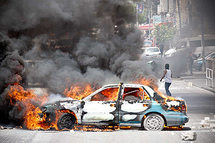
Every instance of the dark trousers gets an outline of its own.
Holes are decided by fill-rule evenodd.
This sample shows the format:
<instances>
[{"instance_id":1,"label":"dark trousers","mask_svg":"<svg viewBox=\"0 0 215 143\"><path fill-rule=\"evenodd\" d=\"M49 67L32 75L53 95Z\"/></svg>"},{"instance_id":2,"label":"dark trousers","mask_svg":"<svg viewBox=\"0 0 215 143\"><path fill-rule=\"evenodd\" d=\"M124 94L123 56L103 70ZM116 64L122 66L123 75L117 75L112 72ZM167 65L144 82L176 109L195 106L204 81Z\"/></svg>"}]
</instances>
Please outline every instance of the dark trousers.
<instances>
[{"instance_id":1,"label":"dark trousers","mask_svg":"<svg viewBox=\"0 0 215 143\"><path fill-rule=\"evenodd\" d=\"M169 90L170 85L172 84L170 83L165 82L165 88L167 96L172 96Z\"/></svg>"}]
</instances>

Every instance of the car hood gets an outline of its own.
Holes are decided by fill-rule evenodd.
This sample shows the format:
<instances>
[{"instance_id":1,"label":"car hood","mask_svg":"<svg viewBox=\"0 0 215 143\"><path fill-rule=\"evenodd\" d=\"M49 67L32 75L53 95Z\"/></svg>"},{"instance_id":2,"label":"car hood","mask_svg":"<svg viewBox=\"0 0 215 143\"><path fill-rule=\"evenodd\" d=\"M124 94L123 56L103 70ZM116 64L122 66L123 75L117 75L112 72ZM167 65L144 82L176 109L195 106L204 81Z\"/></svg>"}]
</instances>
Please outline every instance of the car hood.
<instances>
[{"instance_id":1,"label":"car hood","mask_svg":"<svg viewBox=\"0 0 215 143\"><path fill-rule=\"evenodd\" d=\"M47 108L63 109L73 109L73 108L78 106L78 104L79 106L81 101L79 100L77 100L69 99L70 100L66 99L68 100L64 99L66 100L57 101L54 103L45 103L47 104L43 105L43 109L44 107Z\"/></svg>"},{"instance_id":2,"label":"car hood","mask_svg":"<svg viewBox=\"0 0 215 143\"><path fill-rule=\"evenodd\" d=\"M165 54L165 55L172 54L176 52L176 49L170 49L166 51Z\"/></svg>"}]
</instances>

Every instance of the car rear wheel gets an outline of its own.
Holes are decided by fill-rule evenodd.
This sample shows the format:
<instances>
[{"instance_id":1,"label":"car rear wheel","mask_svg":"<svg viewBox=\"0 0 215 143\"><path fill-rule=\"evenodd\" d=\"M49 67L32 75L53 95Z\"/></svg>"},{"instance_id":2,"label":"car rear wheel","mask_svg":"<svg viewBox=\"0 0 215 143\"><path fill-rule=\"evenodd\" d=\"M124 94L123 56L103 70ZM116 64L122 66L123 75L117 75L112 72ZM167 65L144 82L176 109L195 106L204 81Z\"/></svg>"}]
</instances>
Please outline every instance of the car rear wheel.
<instances>
[{"instance_id":1,"label":"car rear wheel","mask_svg":"<svg viewBox=\"0 0 215 143\"><path fill-rule=\"evenodd\" d=\"M152 113L154 114L149 114L144 120L144 124L143 124L145 129L151 131L156 131L156 130L158 131L163 129L164 127L164 120L160 115L156 114Z\"/></svg>"},{"instance_id":2,"label":"car rear wheel","mask_svg":"<svg viewBox=\"0 0 215 143\"><path fill-rule=\"evenodd\" d=\"M74 116L73 115L68 113L65 113L61 115L57 123L58 128L59 130L66 129L72 129L74 126L76 120Z\"/></svg>"}]
</instances>

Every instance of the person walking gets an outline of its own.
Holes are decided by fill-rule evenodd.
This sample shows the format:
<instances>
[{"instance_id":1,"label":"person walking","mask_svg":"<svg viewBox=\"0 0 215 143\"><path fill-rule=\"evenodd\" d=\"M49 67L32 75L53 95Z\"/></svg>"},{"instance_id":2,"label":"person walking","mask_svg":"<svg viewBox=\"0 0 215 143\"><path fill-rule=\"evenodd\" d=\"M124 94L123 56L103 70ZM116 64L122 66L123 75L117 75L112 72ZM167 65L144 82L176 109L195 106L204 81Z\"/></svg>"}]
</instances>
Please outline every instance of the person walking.
<instances>
[{"instance_id":1,"label":"person walking","mask_svg":"<svg viewBox=\"0 0 215 143\"><path fill-rule=\"evenodd\" d=\"M188 61L189 61L188 64L189 64L188 67L189 65L190 75L193 75L193 69L192 71L193 67L193 64L194 60L198 59L199 57L196 55L191 51L189 54Z\"/></svg>"},{"instance_id":2,"label":"person walking","mask_svg":"<svg viewBox=\"0 0 215 143\"><path fill-rule=\"evenodd\" d=\"M164 77L165 83L165 87L166 93L168 96L172 96L169 90L169 88L172 82L172 78L171 80L172 76L172 74L170 69L169 68L169 64L165 64L165 68L162 78L160 79L160 83L163 79Z\"/></svg>"},{"instance_id":3,"label":"person walking","mask_svg":"<svg viewBox=\"0 0 215 143\"><path fill-rule=\"evenodd\" d=\"M164 45L162 43L160 46L161 57L163 57L164 47Z\"/></svg>"},{"instance_id":4,"label":"person walking","mask_svg":"<svg viewBox=\"0 0 215 143\"><path fill-rule=\"evenodd\" d=\"M189 64L188 62L189 66L190 74L191 75L194 73L192 71L194 58L193 57L193 53L191 51L189 54Z\"/></svg>"}]
</instances>

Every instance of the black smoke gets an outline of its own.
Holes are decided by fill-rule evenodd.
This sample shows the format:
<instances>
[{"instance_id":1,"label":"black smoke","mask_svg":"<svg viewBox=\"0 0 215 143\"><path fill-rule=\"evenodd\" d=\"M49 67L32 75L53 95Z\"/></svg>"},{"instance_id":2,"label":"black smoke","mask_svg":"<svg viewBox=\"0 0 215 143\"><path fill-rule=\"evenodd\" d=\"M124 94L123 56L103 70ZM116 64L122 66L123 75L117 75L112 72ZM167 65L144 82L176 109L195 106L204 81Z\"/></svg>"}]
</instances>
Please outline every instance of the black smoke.
<instances>
[{"instance_id":1,"label":"black smoke","mask_svg":"<svg viewBox=\"0 0 215 143\"><path fill-rule=\"evenodd\" d=\"M0 71L0 110L4 116L3 120L10 121L22 119L22 113L17 112L16 108L10 106L7 94L9 87L17 83L27 88L30 84L39 83L41 87L49 88L49 92L63 94L64 89L71 84L79 84L83 85L87 83L95 84L100 86L106 84L113 83L134 81L140 77L147 77L153 73L148 66L147 62L143 60L139 62L140 49L142 46L141 32L135 26L134 4L128 0L83 0L79 1L73 0L47 0L43 1L33 0L5 0L0 3L0 46L1 44L0 62L1 66Z\"/></svg>"},{"instance_id":2,"label":"black smoke","mask_svg":"<svg viewBox=\"0 0 215 143\"><path fill-rule=\"evenodd\" d=\"M26 78L24 70L24 62L23 57L21 57L17 48L14 49L14 44L17 45L24 46L26 45L22 42L18 40L14 39L10 39L6 36L4 35L0 35L1 51L2 51L1 55L0 74L0 112L1 116L0 121L2 122L6 122L6 124L9 120L14 120L18 118L19 114L13 114L19 112L15 112L16 108L14 108L10 105L9 100L7 94L10 86L17 84L23 85L24 87Z\"/></svg>"}]
</instances>

